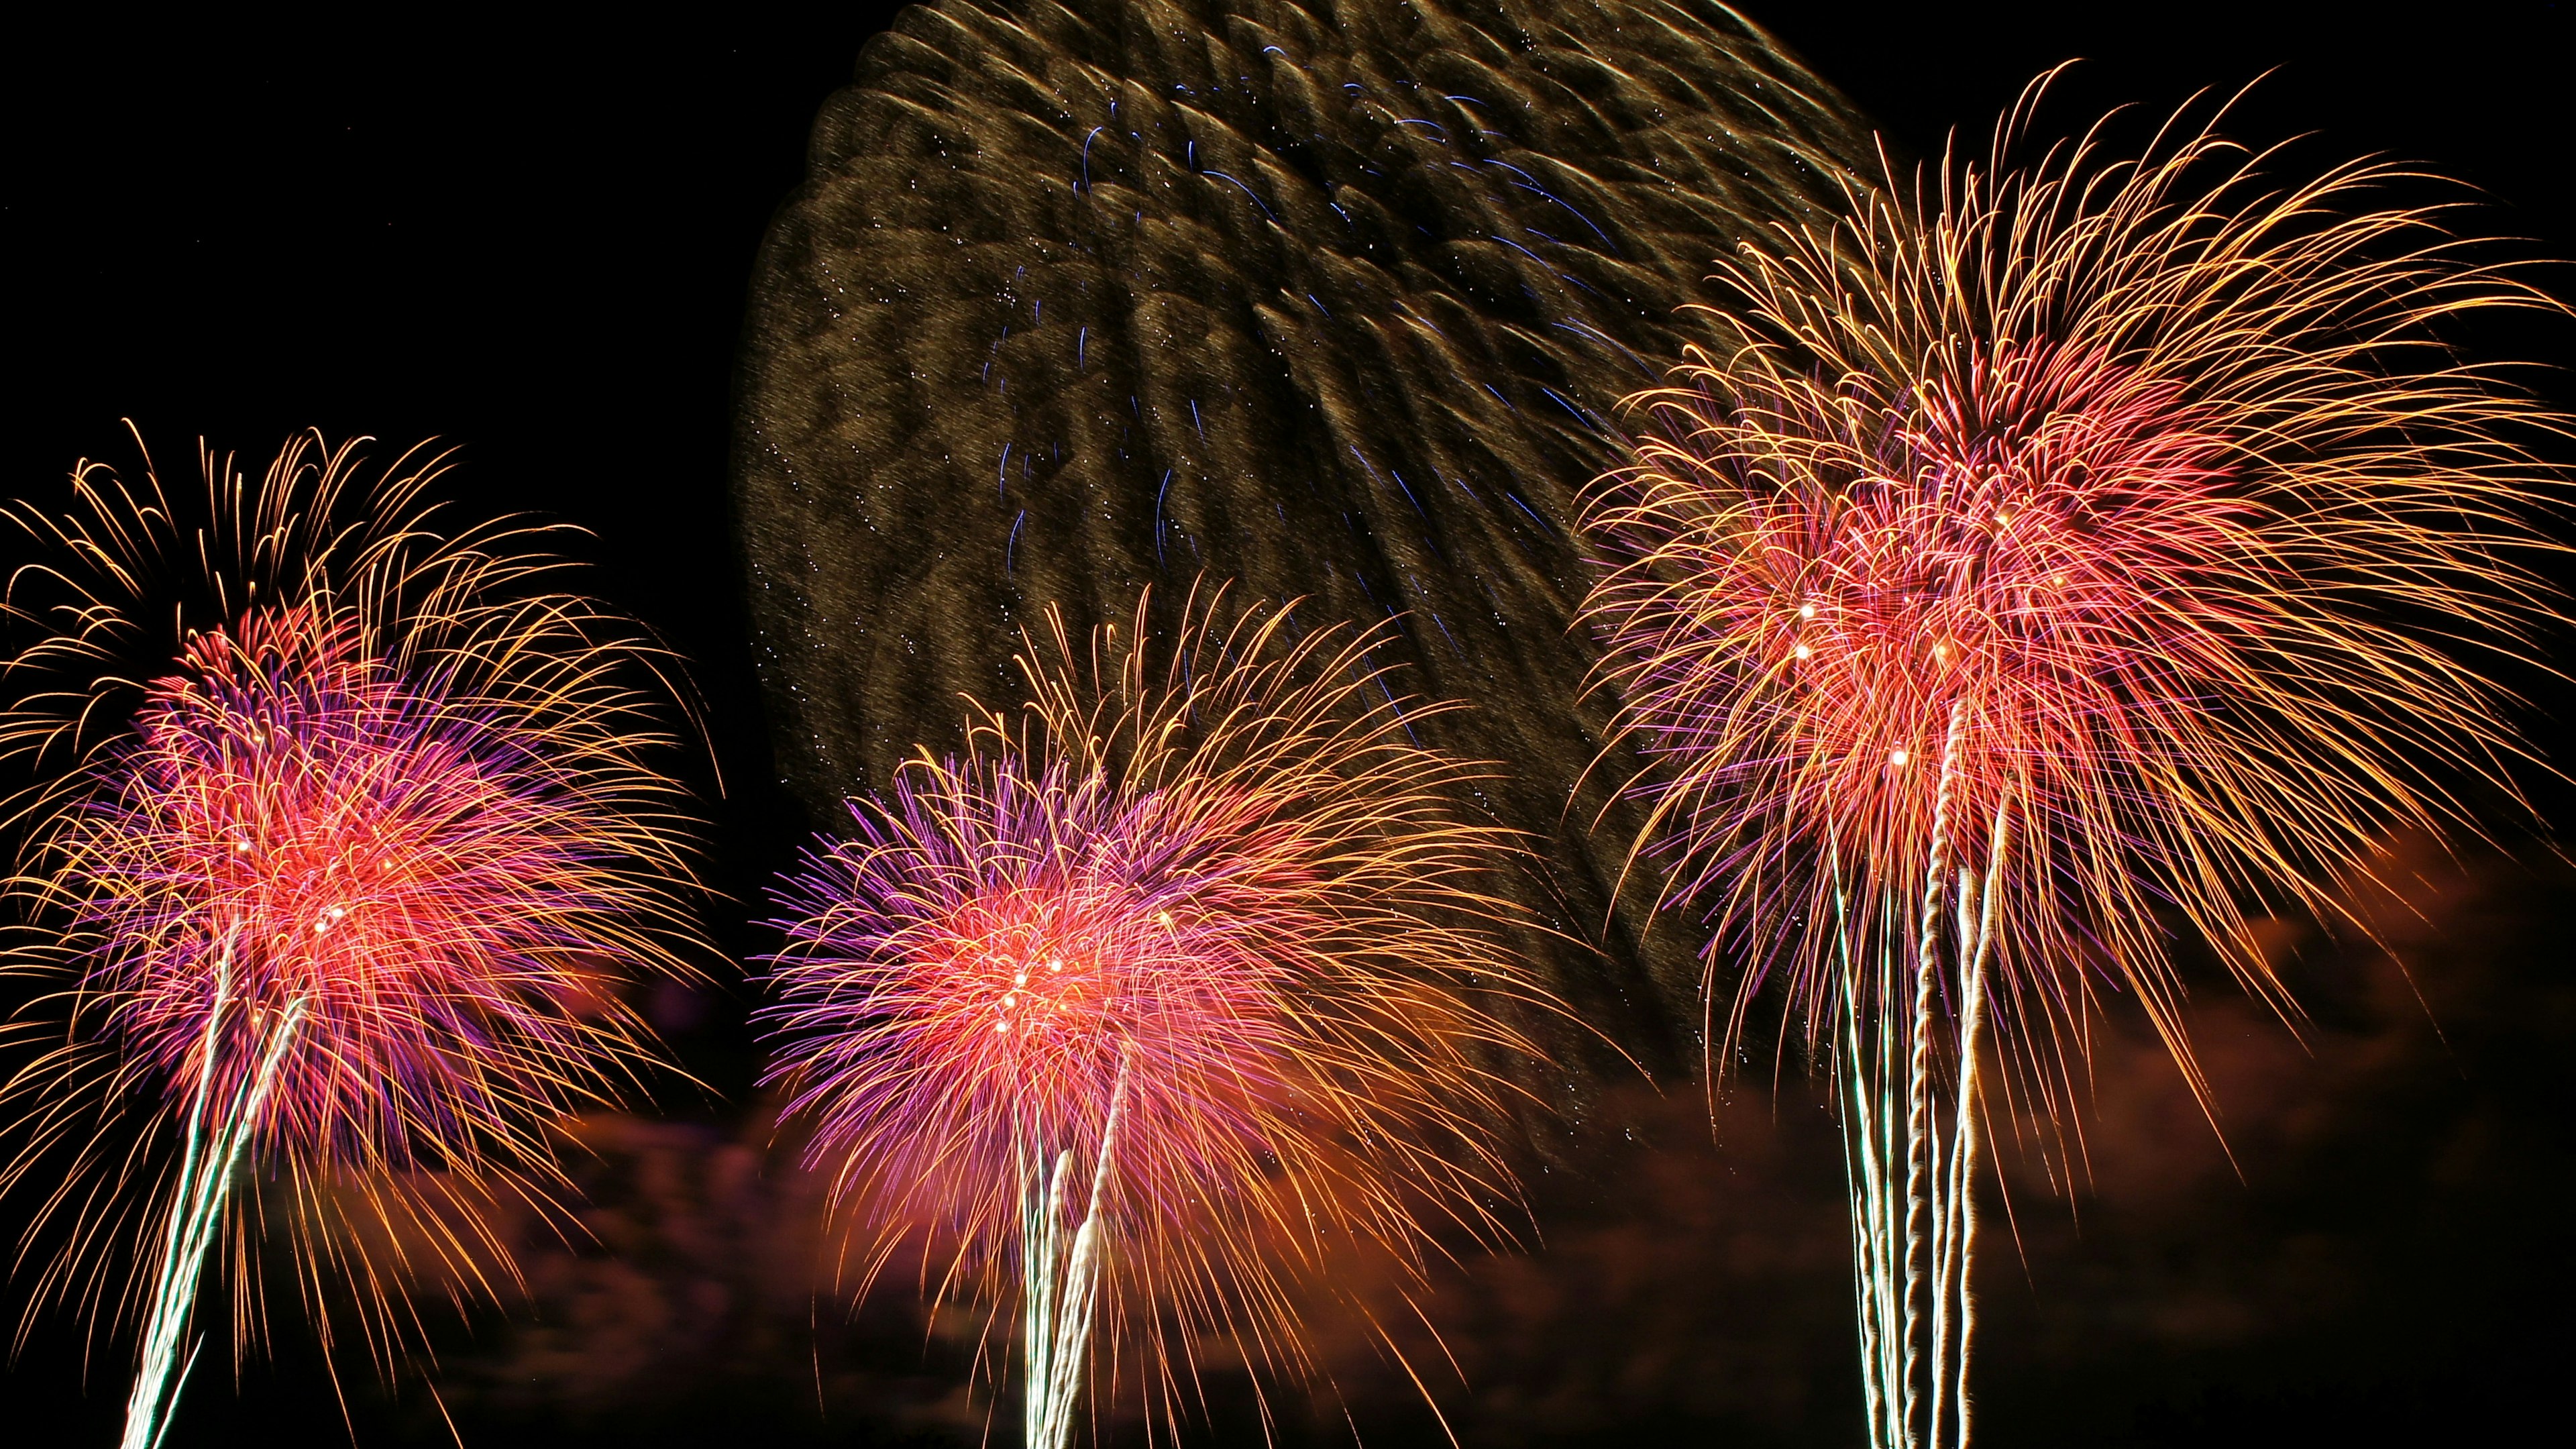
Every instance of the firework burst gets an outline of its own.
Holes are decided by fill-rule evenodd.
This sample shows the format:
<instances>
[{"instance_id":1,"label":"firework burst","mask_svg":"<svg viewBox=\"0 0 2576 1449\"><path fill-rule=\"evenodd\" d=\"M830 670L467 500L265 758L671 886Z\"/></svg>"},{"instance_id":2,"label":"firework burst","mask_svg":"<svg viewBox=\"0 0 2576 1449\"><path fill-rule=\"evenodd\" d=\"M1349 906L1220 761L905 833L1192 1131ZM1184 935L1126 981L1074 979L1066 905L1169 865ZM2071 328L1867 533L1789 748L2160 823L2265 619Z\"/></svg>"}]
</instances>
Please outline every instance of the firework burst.
<instances>
[{"instance_id":1,"label":"firework burst","mask_svg":"<svg viewBox=\"0 0 2576 1449\"><path fill-rule=\"evenodd\" d=\"M1947 159L1932 182L1850 188L1847 219L1825 230L1780 230L1719 266L1737 302L1708 319L1729 336L1646 396L1634 464L1596 487L1587 520L1614 564L1589 601L1631 733L1666 767L1646 783L1673 903L1711 914L1709 957L1747 963L1727 1023L1731 1037L1765 978L1783 977L1813 1044L1831 1050L1846 1104L1874 1441L1884 1444L1963 1442L1981 1038L1991 1015L2008 1093L2062 1120L2096 982L2115 981L2141 1002L2197 1091L2168 948L2176 926L2219 947L2250 991L2289 1007L2245 926L2255 902L2331 912L2392 827L2462 820L2444 778L2501 779L2518 745L2462 646L2510 652L2549 608L2526 518L2553 478L2517 443L2564 421L2436 344L2438 324L2480 308L2546 305L2536 293L2460 257L2439 210L2374 208L2369 194L2407 177L2379 164L2346 165L2305 186L2273 187L2255 155L2179 118L2138 161L2107 159L2098 130L2021 170L2007 164L2044 80L1999 130L1991 164Z\"/></svg>"},{"instance_id":2,"label":"firework burst","mask_svg":"<svg viewBox=\"0 0 2576 1449\"><path fill-rule=\"evenodd\" d=\"M672 834L679 787L641 762L656 742L647 698L625 683L639 656L586 601L533 587L551 567L504 530L439 539L420 500L440 464L408 457L370 484L352 451L294 443L256 485L209 457L204 496L180 499L85 465L64 516L18 506L10 516L48 555L14 580L9 615L42 635L10 661L22 699L0 722L0 744L40 770L21 817L31 842L15 887L43 931L28 970L53 980L20 1027L49 1042L8 1079L19 1146L0 1187L43 1194L28 1240L56 1242L36 1294L85 1304L95 1321L140 1318L144 1356L126 1426L129 1447L150 1444L166 1421L199 1275L220 1242L238 1354L264 1321L255 1254L267 1214L283 1212L299 1289L330 1341L328 1301L344 1282L380 1369L414 1326L406 1285L426 1275L479 1295L510 1270L487 1211L503 1196L542 1204L558 1178L543 1134L564 1113L613 1098L618 1080L649 1056L649 1034L618 1000L614 983L635 972L679 972L686 861ZM231 1190L245 1163L280 1186L272 1200Z\"/></svg>"},{"instance_id":3,"label":"firework burst","mask_svg":"<svg viewBox=\"0 0 2576 1449\"><path fill-rule=\"evenodd\" d=\"M1070 1433L1089 1339L1147 1347L1147 1388L1171 1405L1199 1333L1231 1333L1272 1370L1305 1370L1297 1306L1331 1255L1356 1242L1419 1264L1432 1219L1482 1232L1511 1189L1486 1136L1503 1090L1492 1066L1529 1048L1491 1009L1527 992L1519 965L1484 926L1507 909L1477 884L1516 847L1505 830L1456 822L1448 798L1475 773L1410 741L1401 709L1365 656L1379 636L1323 629L1290 643L1287 614L1247 615L1221 631L1195 598L1171 647L1150 646L1144 604L1130 633L1104 627L1079 654L1057 615L1021 657L1034 694L1024 720L979 712L964 756L909 764L884 804L855 803L856 836L814 852L786 890L788 947L772 974L781 1053L773 1074L876 1229L874 1263L924 1224L955 1243L942 1295L1020 1278L1029 1444L1060 1447Z\"/></svg>"}]
</instances>

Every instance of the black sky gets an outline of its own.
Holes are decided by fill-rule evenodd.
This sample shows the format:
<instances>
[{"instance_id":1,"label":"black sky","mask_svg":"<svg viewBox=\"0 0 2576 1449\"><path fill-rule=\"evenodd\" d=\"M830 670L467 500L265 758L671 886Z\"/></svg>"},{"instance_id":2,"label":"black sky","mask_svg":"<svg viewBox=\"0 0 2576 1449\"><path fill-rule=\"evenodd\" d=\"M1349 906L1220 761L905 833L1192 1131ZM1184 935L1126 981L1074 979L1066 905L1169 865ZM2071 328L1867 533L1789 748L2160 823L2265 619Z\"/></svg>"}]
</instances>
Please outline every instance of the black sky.
<instances>
[{"instance_id":1,"label":"black sky","mask_svg":"<svg viewBox=\"0 0 2576 1449\"><path fill-rule=\"evenodd\" d=\"M805 128L884 10L857 4L792 16L733 7L687 22L449 19L432 11L310 24L92 14L6 46L0 233L11 383L0 397L0 487L48 498L77 458L132 459L120 417L136 419L168 474L187 475L198 436L261 461L294 428L462 446L455 490L469 511L534 510L593 530L594 585L692 659L728 789L710 840L714 883L747 899L790 851L802 817L772 784L724 500L733 361L754 248L799 174ZM2374 950L2317 948L2299 958L2322 1008L2307 1046L2223 1001L2206 1023L2244 1118L2240 1180L2176 1100L2153 1055L2112 1042L2108 1066L2154 1082L2105 1086L2103 1175L2081 1220L2035 1186L2022 1204L2034 1286L1997 1311L1995 1356L1996 1443L2295 1441L2327 1425L2349 1442L2435 1442L2504 1422L2563 1369L2569 1315L2547 1296L2576 1284L2561 1224L2574 1171L2562 1071L2576 1032L2546 868L2485 861L2461 878L2428 863L2417 971L2449 1037L2435 1035ZM2068 125L2121 101L2158 109L2263 76L2230 129L2254 141L2314 133L2295 154L2316 164L2382 150L2483 188L2494 207L2463 226L2533 239L2522 254L2576 258L2576 109L2567 98L2576 27L2565 4L2440 4L2388 23L2345 6L1746 6L1914 154L1934 153L1951 126L1977 142L2031 75L2077 56L2054 113ZM1725 1427L1738 1442L1849 1443L1837 1366L1800 1388L1835 1346L1838 1226L1797 1220L1832 1208L1830 1138L1801 1128L1798 1107L1738 1106L1712 1159L1690 1093L1634 1112L1658 1147L1606 1149L1583 1185L1542 1184L1538 1206L1564 1214L1550 1247L1597 1291L1577 1304L1540 1270L1471 1273L1457 1299L1520 1337L1465 1328L1479 1384L1565 1382L1521 1414L1514 1441L1576 1443ZM740 1373L650 1427L489 1389L467 1391L469 1442L664 1442L752 1417L798 1443L881 1437L892 1421L815 1421L810 1404L748 1411ZM272 1445L346 1442L289 1314L277 1369L196 1383L173 1444L254 1430ZM58 1421L104 1443L120 1376L102 1373L82 1400L71 1354L40 1342L0 1384L0 1435ZM677 1042L718 1093L742 1094L750 1064L735 1002L712 1001ZM2569 365L2576 349L2565 322L2502 325L2474 346ZM681 1094L672 1151L734 1141L740 1109ZM384 1410L359 1389L361 1443L428 1434L417 1393ZM1622 1273L1697 1285L1688 1310L1615 1286ZM1705 1394L1671 1358L1734 1352ZM716 905L723 943L756 950L743 906ZM808 1343L764 1340L796 1384ZM459 1355L521 1351L493 1329ZM1667 1259L1641 1222L1694 1241ZM1413 1443L1426 1426L1400 1416L1383 1438ZM2576 273L2534 274L2560 296L2576 295Z\"/></svg>"}]
</instances>

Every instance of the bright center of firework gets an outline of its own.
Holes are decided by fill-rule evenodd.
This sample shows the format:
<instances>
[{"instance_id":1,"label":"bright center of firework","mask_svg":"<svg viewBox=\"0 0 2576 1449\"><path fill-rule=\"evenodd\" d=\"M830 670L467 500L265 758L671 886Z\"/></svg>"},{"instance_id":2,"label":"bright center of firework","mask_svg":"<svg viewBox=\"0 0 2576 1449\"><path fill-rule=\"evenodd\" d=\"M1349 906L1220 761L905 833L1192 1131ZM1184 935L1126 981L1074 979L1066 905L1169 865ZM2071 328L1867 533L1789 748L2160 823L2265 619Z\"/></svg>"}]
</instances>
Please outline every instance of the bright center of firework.
<instances>
[{"instance_id":1,"label":"bright center of firework","mask_svg":"<svg viewBox=\"0 0 2576 1449\"><path fill-rule=\"evenodd\" d=\"M977 1038L1014 1055L1036 1045L1080 1053L1094 1047L1105 1031L1111 981L1134 948L1076 894L1038 891L969 898L958 903L918 957L916 987L934 1019L944 1018L961 1043Z\"/></svg>"},{"instance_id":2,"label":"bright center of firework","mask_svg":"<svg viewBox=\"0 0 2576 1449\"><path fill-rule=\"evenodd\" d=\"M542 786L513 775L514 754L476 721L444 713L325 621L292 610L201 637L172 676L155 682L135 718L136 738L103 776L109 789L65 843L86 894L81 917L103 941L88 984L116 1001L116 1029L179 1081L201 1048L217 981L256 1018L303 1001L307 1023L270 1099L271 1128L317 1150L444 1131L451 1117L480 1112L490 1081L456 1071L453 1044L554 1029L551 1005L568 980L548 925L588 899L565 884L584 842L533 828L555 822Z\"/></svg>"},{"instance_id":3,"label":"bright center of firework","mask_svg":"<svg viewBox=\"0 0 2576 1449\"><path fill-rule=\"evenodd\" d=\"M1009 957L994 963L1002 970L1009 970L1009 983L993 1001L995 1034L1008 1034L1016 1028L1025 1032L1049 1030L1062 1020L1067 1009L1080 1011L1085 997L1091 995L1088 979L1093 974L1078 959L1069 978L1066 959L1059 953L1049 953L1042 957Z\"/></svg>"},{"instance_id":4,"label":"bright center of firework","mask_svg":"<svg viewBox=\"0 0 2576 1449\"><path fill-rule=\"evenodd\" d=\"M1804 738L1783 746L1792 757L1834 762L1816 782L1822 800L1893 828L1921 804L1912 751L1887 741L1941 737L1955 705L1969 701L1979 723L1957 764L1969 777L1962 800L1978 800L2035 761L2066 761L2090 751L2092 722L2115 717L2123 693L2171 669L2171 643L2246 632L2223 591L2208 591L2187 632L2170 628L2172 598L2200 586L2198 559L2225 557L2244 507L2229 500L2228 452L2174 387L2094 355L2023 347L1906 397L1867 438L1843 436L1841 404L1789 394L1719 424L1739 432L1730 454L1808 458L1792 485L1749 488L1720 468L1668 477L1633 542L1692 562L1689 610L1652 638L1653 661L1633 685L1663 747L1696 758L1712 746L1712 731L1773 720ZM1779 693L1750 714L1726 704L1742 668ZM1779 429L1836 442L1826 453L1779 443Z\"/></svg>"}]
</instances>

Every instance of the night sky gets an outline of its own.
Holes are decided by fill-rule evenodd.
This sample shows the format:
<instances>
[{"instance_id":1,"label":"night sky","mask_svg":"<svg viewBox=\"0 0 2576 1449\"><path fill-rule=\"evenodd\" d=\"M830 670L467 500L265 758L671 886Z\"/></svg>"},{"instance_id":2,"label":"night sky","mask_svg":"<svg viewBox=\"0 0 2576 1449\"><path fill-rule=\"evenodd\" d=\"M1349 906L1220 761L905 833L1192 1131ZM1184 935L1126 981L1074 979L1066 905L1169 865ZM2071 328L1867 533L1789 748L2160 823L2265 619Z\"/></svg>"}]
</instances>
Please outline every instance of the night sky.
<instances>
[{"instance_id":1,"label":"night sky","mask_svg":"<svg viewBox=\"0 0 2576 1449\"><path fill-rule=\"evenodd\" d=\"M710 727L709 914L718 943L737 958L769 948L756 902L811 821L771 747L727 493L746 293L764 228L800 178L807 128L887 9L850 5L823 17L735 15L689 25L98 22L9 48L4 192L12 386L0 462L15 497L56 498L75 459L132 463L131 416L171 479L189 475L197 437L256 466L294 428L461 445L451 491L473 513L528 510L589 528L589 584L687 657ZM2206 974L2191 1013L2227 1131L2222 1148L2141 1021L2118 1013L2096 1044L2089 1175L2072 1186L2007 1149L2013 1229L1994 1231L1981 1272L1980 1434L1989 1444L2478 1443L2547 1408L2568 1361L2576 988L2562 962L2575 874L2539 836L2565 829L2576 794L2533 772L2542 828L2495 810L2496 849L2394 842L2388 896L2355 904L2373 939L2283 919L2265 937L2312 1015L2296 1035ZM201 1368L170 1442L320 1444L514 1443L977 1443L986 1405L963 1397L965 1339L886 1289L854 1321L821 1268L816 1190L771 1143L738 976L643 1003L701 1087L663 1083L656 1115L586 1123L589 1245L530 1249L533 1304L432 1321L435 1352L386 1391L352 1358L341 1402L289 1299L237 1384ZM1605 1444L1657 1433L1746 1446L1858 1442L1837 1139L1819 1093L1796 1075L1738 1083L1710 1120L1699 1084L1662 1065L1656 1080L1602 1081L1583 1124L1530 1155L1531 1250L1466 1256L1439 1276L1431 1314L1466 1378L1433 1382L1449 1424L1466 1444ZM2270 72L2228 129L2255 142L2306 134L2283 173L2383 150L2480 187L2493 203L2463 227L2531 239L2505 255L2576 257L2576 131L2563 83L2576 32L2564 5L2444 5L2382 30L2325 7L2169 6L2120 10L1754 5L1747 9L1911 155L1936 154L1950 126L1977 143L2032 74L2079 55L2053 114L2065 126L2122 101L2157 109ZM40 1315L0 1385L0 1425L29 1442L109 1443L125 1392L122 1343L82 1373L76 1320ZM1334 1392L1274 1394L1275 1434L1285 1442L1443 1443L1417 1394L1355 1335L1324 1327ZM2566 319L2515 319L2458 339L2478 355L2576 363ZM1243 1382L1217 1373L1191 1443L1252 1442L1261 1431ZM2564 769L2568 690L2534 674L2529 729ZM2532 383L2567 404L2576 388L2554 372ZM2576 296L2563 267L2535 277Z\"/></svg>"}]
</instances>

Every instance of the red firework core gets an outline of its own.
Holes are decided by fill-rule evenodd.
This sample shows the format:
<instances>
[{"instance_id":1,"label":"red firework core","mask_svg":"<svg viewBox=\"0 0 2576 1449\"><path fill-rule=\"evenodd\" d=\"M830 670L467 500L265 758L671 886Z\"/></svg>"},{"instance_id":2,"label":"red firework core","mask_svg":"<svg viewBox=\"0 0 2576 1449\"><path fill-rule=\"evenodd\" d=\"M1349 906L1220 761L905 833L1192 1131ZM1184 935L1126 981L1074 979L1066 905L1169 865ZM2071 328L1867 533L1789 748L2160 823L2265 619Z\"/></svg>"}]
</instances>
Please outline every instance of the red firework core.
<instances>
[{"instance_id":1,"label":"red firework core","mask_svg":"<svg viewBox=\"0 0 2576 1449\"><path fill-rule=\"evenodd\" d=\"M1697 604L1688 632L1738 642L1740 667L1769 678L1815 805L1845 819L1917 814L1902 775L1941 750L1953 706L1967 701L1975 723L1957 763L1961 790L1988 797L2033 774L2090 773L2105 731L2135 727L2191 698L2173 676L2220 670L2260 625L2213 577L2248 566L2244 524L2255 510L2227 493L2226 449L2172 385L2101 359L2063 351L2006 349L1923 382L1910 397L1854 407L1850 396L1775 398L1718 425L1760 437L1741 489L1698 496L1718 505L1690 558ZM1679 677L1662 728L1686 748L1709 724L1698 692L1724 683ZM1677 452L1659 465L1707 466ZM1716 480L1684 470L1687 491Z\"/></svg>"},{"instance_id":2,"label":"red firework core","mask_svg":"<svg viewBox=\"0 0 2576 1449\"><path fill-rule=\"evenodd\" d=\"M192 642L177 673L153 684L137 717L137 741L115 758L109 785L64 842L85 891L81 921L101 938L87 983L111 999L113 1028L184 1090L199 1081L211 1013L252 1026L217 1030L213 1088L220 1100L254 1065L258 1023L300 1001L305 1021L282 1064L260 1131L320 1153L409 1154L495 1116L499 1098L541 1077L539 1049L574 1034L558 1007L580 984L557 924L583 901L583 844L534 754L508 732L442 706L357 649L348 632L305 610L261 614Z\"/></svg>"},{"instance_id":3,"label":"red firework core","mask_svg":"<svg viewBox=\"0 0 2576 1449\"><path fill-rule=\"evenodd\" d=\"M949 1049L984 1057L1018 1076L1045 1077L1044 1061L1054 1057L1095 1057L1115 1031L1115 983L1126 965L1122 944L1070 893L1018 890L960 901L933 923L919 955L911 991L924 1005L922 1030L949 1038Z\"/></svg>"},{"instance_id":4,"label":"red firework core","mask_svg":"<svg viewBox=\"0 0 2576 1449\"><path fill-rule=\"evenodd\" d=\"M1222 1064L1268 1044L1263 985L1276 969L1220 932L1193 931L1122 881L1069 879L1043 868L1027 879L964 895L908 932L885 1005L899 1004L909 1051L962 1089L1046 1141L1095 1127L1123 1064L1150 1063L1154 1079L1135 1089L1150 1113L1177 1090L1200 1122L1242 1125L1227 1104L1240 1086Z\"/></svg>"}]
</instances>

